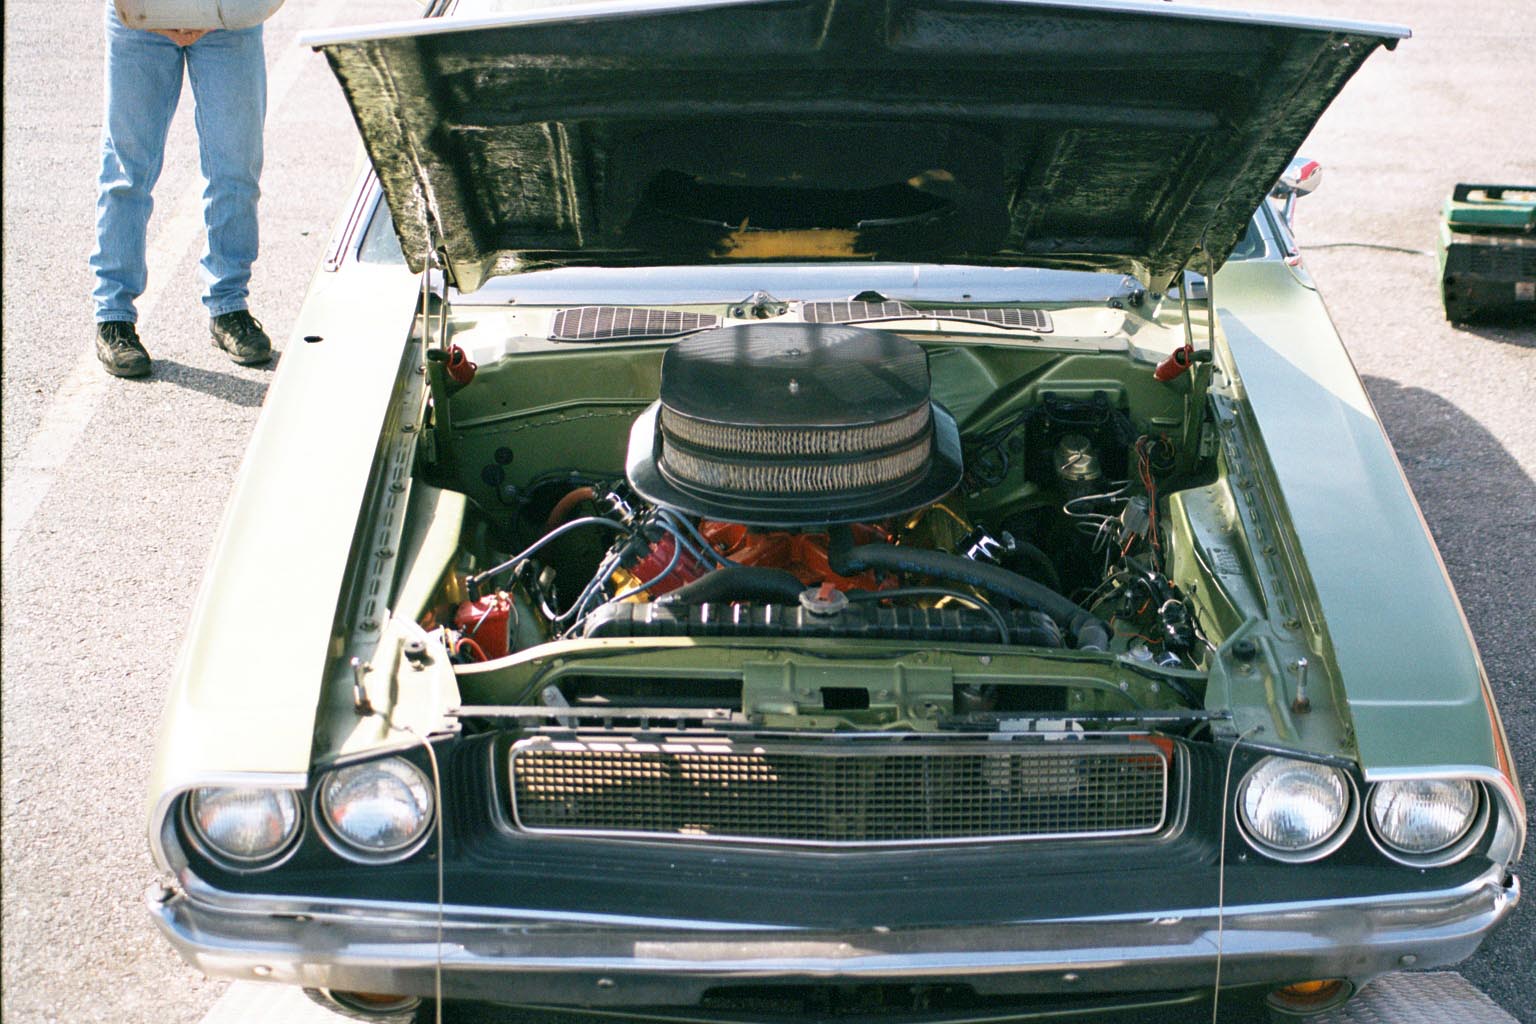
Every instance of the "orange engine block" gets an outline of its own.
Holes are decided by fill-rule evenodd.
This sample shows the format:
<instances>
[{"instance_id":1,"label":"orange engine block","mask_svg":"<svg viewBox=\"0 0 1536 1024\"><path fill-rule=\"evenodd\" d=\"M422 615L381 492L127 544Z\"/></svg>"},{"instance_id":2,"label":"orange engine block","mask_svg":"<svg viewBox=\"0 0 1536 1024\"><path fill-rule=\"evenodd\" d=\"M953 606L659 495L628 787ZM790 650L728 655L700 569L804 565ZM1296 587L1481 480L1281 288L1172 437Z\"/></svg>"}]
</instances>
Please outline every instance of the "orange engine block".
<instances>
[{"instance_id":1,"label":"orange engine block","mask_svg":"<svg viewBox=\"0 0 1536 1024\"><path fill-rule=\"evenodd\" d=\"M790 572L809 587L829 582L838 590L860 589L873 590L896 585L893 580L882 584L872 570L847 578L832 572L829 562L829 539L826 533L795 533L784 531L755 532L744 525L706 520L700 523L700 532L725 557L747 566L782 569ZM855 524L851 528L854 544L891 543L894 536L882 526Z\"/></svg>"}]
</instances>

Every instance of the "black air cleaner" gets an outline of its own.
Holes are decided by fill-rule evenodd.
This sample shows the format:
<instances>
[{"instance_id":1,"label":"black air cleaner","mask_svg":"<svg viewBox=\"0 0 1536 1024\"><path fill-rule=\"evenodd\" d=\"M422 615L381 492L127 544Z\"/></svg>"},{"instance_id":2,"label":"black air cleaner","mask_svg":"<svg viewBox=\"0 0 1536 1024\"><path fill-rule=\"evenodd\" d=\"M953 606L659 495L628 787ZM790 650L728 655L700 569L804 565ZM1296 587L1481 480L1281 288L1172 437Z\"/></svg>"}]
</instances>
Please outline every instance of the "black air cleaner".
<instances>
[{"instance_id":1,"label":"black air cleaner","mask_svg":"<svg viewBox=\"0 0 1536 1024\"><path fill-rule=\"evenodd\" d=\"M853 327L815 324L761 324L709 330L675 343L662 360L660 399L638 419L631 433L627 471L634 489L656 504L712 519L769 526L806 526L886 519L935 502L959 484L961 469L958 429L948 412L931 401L926 355L917 345L895 334Z\"/></svg>"}]
</instances>

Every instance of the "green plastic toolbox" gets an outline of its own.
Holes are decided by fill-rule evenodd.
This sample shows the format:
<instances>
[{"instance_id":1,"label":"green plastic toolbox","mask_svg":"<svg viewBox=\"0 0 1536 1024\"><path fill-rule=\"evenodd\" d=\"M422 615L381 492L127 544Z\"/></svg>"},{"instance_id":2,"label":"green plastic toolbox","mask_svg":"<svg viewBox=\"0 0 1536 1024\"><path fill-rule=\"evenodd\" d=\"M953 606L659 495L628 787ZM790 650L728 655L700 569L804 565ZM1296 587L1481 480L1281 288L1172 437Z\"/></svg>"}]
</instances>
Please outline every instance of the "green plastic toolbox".
<instances>
[{"instance_id":1,"label":"green plastic toolbox","mask_svg":"<svg viewBox=\"0 0 1536 1024\"><path fill-rule=\"evenodd\" d=\"M1447 319L1454 322L1536 320L1536 186L1457 184L1444 206L1438 253L1440 262L1443 300Z\"/></svg>"}]
</instances>

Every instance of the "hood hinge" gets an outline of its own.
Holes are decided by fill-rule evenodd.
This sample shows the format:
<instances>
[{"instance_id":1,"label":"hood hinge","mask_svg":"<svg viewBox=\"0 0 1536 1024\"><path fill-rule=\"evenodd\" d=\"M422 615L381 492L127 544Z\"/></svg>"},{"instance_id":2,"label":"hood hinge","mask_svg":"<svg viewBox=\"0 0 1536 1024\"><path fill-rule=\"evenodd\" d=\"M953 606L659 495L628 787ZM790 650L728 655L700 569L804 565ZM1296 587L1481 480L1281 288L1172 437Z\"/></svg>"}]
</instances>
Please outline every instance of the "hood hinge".
<instances>
[{"instance_id":1,"label":"hood hinge","mask_svg":"<svg viewBox=\"0 0 1536 1024\"><path fill-rule=\"evenodd\" d=\"M423 216L423 230L428 243L421 279L420 314L422 318L423 357L434 348L446 352L449 346L448 335L448 320L449 308L448 291L451 283L445 246L434 219L424 209ZM431 301L434 296L432 285L434 269L442 290L435 295L438 301L437 334L434 340Z\"/></svg>"}]
</instances>

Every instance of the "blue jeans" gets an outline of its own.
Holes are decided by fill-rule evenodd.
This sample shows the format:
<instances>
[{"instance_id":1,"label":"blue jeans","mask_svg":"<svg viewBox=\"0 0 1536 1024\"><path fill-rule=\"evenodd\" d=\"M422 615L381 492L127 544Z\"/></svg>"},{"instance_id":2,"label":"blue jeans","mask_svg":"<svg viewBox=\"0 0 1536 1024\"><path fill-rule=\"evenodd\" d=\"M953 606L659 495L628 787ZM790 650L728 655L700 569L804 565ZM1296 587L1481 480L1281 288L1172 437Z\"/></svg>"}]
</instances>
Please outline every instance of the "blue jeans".
<instances>
[{"instance_id":1,"label":"blue jeans","mask_svg":"<svg viewBox=\"0 0 1536 1024\"><path fill-rule=\"evenodd\" d=\"M146 230L153 204L151 193L162 170L166 138L181 94L184 67L192 88L203 178L207 245L200 266L205 286L203 301L212 317L247 308L249 276L258 251L257 207L263 155L266 79L261 26L236 31L214 30L186 48L163 36L123 25L109 1L106 5L106 50L103 158L97 205L97 245L90 262L96 278L94 296L96 321L136 321L135 300L146 290Z\"/></svg>"}]
</instances>

